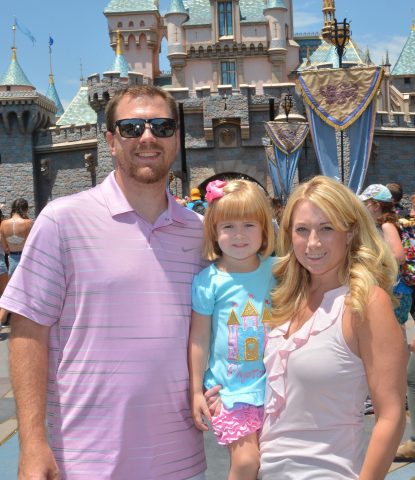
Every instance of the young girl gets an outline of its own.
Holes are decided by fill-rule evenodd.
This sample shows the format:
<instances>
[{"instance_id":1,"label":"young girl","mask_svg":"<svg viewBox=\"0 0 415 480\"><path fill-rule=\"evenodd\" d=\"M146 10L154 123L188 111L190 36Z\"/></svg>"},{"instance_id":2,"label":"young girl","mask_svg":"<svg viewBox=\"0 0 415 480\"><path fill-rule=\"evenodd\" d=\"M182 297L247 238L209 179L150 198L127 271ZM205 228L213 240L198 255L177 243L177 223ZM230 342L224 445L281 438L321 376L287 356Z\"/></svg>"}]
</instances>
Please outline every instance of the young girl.
<instances>
[{"instance_id":1,"label":"young girl","mask_svg":"<svg viewBox=\"0 0 415 480\"><path fill-rule=\"evenodd\" d=\"M210 420L219 444L228 446L231 462L228 480L256 480L259 463L257 432L262 425L265 379L263 354L266 343L270 316L270 290L275 286L271 270L273 261L270 255L274 248L274 239L271 210L265 194L256 184L243 180L236 180L228 182L218 180L208 184L206 198L208 202L204 224L205 241L204 254L207 259L216 261L195 277L192 289L192 319L189 348L190 386L193 418L196 426L201 430L209 430L204 419ZM223 386L220 392L222 408L219 414L211 418L203 393L204 387L208 389L219 384ZM209 358L208 370L204 372Z\"/></svg>"}]
</instances>

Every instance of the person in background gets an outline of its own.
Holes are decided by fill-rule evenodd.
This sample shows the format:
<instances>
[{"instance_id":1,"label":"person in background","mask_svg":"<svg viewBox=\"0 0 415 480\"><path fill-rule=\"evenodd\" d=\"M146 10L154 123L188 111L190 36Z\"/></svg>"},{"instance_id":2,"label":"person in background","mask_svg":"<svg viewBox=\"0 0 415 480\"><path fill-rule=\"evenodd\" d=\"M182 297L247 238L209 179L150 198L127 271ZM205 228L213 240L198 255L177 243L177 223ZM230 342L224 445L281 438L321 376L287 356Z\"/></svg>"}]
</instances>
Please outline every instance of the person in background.
<instances>
[{"instance_id":1,"label":"person in background","mask_svg":"<svg viewBox=\"0 0 415 480\"><path fill-rule=\"evenodd\" d=\"M211 420L213 430L220 445L227 446L230 454L230 470L227 480L256 480L259 464L257 431L262 427L265 374L262 358L268 331L267 322L270 316L270 292L275 283L272 273L273 258L269 257L274 248L274 236L270 206L264 192L254 183L244 180L223 181L218 180L208 183L206 196L208 203L204 225L204 257L215 262L194 277L192 291L192 317L189 347L190 388L193 418L196 426L203 431L209 430L204 419ZM222 409L218 415L211 417L203 392L205 386L209 389L219 384L223 385L220 394Z\"/></svg>"},{"instance_id":2,"label":"person in background","mask_svg":"<svg viewBox=\"0 0 415 480\"><path fill-rule=\"evenodd\" d=\"M404 218L408 216L409 212L401 203L403 196L403 190L401 184L396 182L392 182L392 183L385 184L392 196L393 209L398 218Z\"/></svg>"},{"instance_id":3,"label":"person in background","mask_svg":"<svg viewBox=\"0 0 415 480\"><path fill-rule=\"evenodd\" d=\"M400 445L397 451L395 459L396 462L415 462L415 336L409 342L410 355L407 370L407 398L411 431L408 439ZM414 315L415 301L414 297L415 287L415 195L411 195L410 200L411 200L410 219L401 218L400 221L402 228L402 232L403 244L406 256L406 263L403 268L402 275L405 282L411 285L412 291L412 301L411 314Z\"/></svg>"},{"instance_id":4,"label":"person in background","mask_svg":"<svg viewBox=\"0 0 415 480\"><path fill-rule=\"evenodd\" d=\"M273 269L278 283L272 294L272 326L264 356L267 379L264 423L260 437L260 480L314 480L382 480L387 473L405 425L405 371L407 352L402 330L396 321L391 303L392 289L398 270L397 263L381 238L367 210L351 190L331 178L318 176L296 188L290 195L282 217L277 244L278 261ZM365 447L363 404L369 390L375 407L376 420L366 452Z\"/></svg>"},{"instance_id":5,"label":"person in background","mask_svg":"<svg viewBox=\"0 0 415 480\"><path fill-rule=\"evenodd\" d=\"M33 225L33 221L28 216L29 205L27 200L23 198L19 198L13 201L10 218L1 222L0 229L2 246L5 253L8 254L9 262L9 276L12 276L19 263L26 240Z\"/></svg>"},{"instance_id":6,"label":"person in background","mask_svg":"<svg viewBox=\"0 0 415 480\"><path fill-rule=\"evenodd\" d=\"M178 109L175 100L168 92L153 86L131 86L114 94L106 107L107 141L109 149L116 161L116 169L97 187L69 197L63 197L50 202L39 215L27 241L20 264L4 292L0 306L13 312L10 345L10 369L17 409L20 443L19 480L55 478L95 480L141 478L149 480L203 480L206 466L202 433L194 426L190 413L187 349L191 314L191 283L194 275L205 266L201 259L203 229L201 217L181 207L166 190L169 171L179 150Z\"/></svg>"},{"instance_id":7,"label":"person in background","mask_svg":"<svg viewBox=\"0 0 415 480\"><path fill-rule=\"evenodd\" d=\"M197 188L192 188L191 190L190 201L187 202L187 208L194 211L199 214L204 215L207 206L207 202L202 200L200 190Z\"/></svg>"},{"instance_id":8,"label":"person in background","mask_svg":"<svg viewBox=\"0 0 415 480\"><path fill-rule=\"evenodd\" d=\"M359 196L366 206L376 225L378 230L391 250L399 267L405 262L405 254L400 235L399 224L398 219L394 211L391 193L387 187L381 184L372 184L365 189ZM399 303L395 309L395 314L399 323L403 325L408 319L412 301L412 290L403 280L401 275L399 274L393 290L395 297Z\"/></svg>"}]
</instances>

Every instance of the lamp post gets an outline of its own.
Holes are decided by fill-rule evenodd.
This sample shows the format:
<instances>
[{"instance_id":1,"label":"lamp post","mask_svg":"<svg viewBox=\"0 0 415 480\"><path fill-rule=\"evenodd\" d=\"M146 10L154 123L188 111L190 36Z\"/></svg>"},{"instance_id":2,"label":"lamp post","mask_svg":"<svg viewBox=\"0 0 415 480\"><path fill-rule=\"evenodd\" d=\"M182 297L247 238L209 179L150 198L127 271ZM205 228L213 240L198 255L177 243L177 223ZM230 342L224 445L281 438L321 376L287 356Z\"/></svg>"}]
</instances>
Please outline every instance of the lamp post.
<instances>
[{"instance_id":1,"label":"lamp post","mask_svg":"<svg viewBox=\"0 0 415 480\"><path fill-rule=\"evenodd\" d=\"M338 55L339 61L339 68L342 68L343 64L342 65L342 60L344 53L345 48L348 43L350 39L350 23L347 22L346 18L344 18L343 22L338 23L336 18L334 19L334 23L331 30L330 41L335 47Z\"/></svg>"},{"instance_id":2,"label":"lamp post","mask_svg":"<svg viewBox=\"0 0 415 480\"><path fill-rule=\"evenodd\" d=\"M343 64L342 61L346 45L349 43L350 37L350 23L344 18L343 22L338 23L336 18L335 18L330 34L330 39L331 43L335 46L338 57L339 63L339 68L343 68ZM342 129L340 132L340 142L341 164L341 180L344 184L344 133Z\"/></svg>"},{"instance_id":3,"label":"lamp post","mask_svg":"<svg viewBox=\"0 0 415 480\"><path fill-rule=\"evenodd\" d=\"M293 97L291 94L287 94L284 98L282 105L286 116L286 120L288 123L288 117L291 110L293 106Z\"/></svg>"}]
</instances>

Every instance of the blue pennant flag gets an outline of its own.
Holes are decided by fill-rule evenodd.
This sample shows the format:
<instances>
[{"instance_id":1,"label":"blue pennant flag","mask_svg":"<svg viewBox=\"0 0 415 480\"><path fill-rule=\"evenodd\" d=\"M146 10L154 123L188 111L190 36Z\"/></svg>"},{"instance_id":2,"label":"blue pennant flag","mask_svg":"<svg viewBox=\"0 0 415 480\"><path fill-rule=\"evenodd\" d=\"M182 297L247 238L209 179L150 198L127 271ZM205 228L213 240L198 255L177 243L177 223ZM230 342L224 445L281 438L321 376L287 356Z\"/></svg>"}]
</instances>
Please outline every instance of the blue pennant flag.
<instances>
[{"instance_id":1,"label":"blue pennant flag","mask_svg":"<svg viewBox=\"0 0 415 480\"><path fill-rule=\"evenodd\" d=\"M20 31L31 40L33 45L35 44L36 40L36 39L33 35L29 29L20 23L18 21L16 17L14 17L15 19L15 24L16 26L19 30Z\"/></svg>"},{"instance_id":2,"label":"blue pennant flag","mask_svg":"<svg viewBox=\"0 0 415 480\"><path fill-rule=\"evenodd\" d=\"M50 47L54 44L54 40L50 35L49 37L49 47Z\"/></svg>"}]
</instances>

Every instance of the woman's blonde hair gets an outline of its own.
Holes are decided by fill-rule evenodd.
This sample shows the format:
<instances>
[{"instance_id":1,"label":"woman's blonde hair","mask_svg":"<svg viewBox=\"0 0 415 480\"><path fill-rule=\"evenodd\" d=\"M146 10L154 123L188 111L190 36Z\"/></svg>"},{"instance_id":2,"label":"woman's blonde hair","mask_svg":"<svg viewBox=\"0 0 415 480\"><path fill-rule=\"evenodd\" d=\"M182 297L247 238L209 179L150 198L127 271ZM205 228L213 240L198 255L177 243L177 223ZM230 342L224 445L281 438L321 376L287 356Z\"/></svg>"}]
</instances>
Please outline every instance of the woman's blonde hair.
<instances>
[{"instance_id":1,"label":"woman's blonde hair","mask_svg":"<svg viewBox=\"0 0 415 480\"><path fill-rule=\"evenodd\" d=\"M265 259L273 252L275 247L274 232L272 224L272 217L270 205L264 192L257 184L246 180L232 180L227 183L223 189L223 197L213 200L207 207L204 218L204 241L203 254L206 259L211 260L215 260L221 256L222 252L217 241L217 223L224 221L234 221L247 219L258 221L262 229L262 237L263 241L259 252Z\"/></svg>"},{"instance_id":2,"label":"woman's blonde hair","mask_svg":"<svg viewBox=\"0 0 415 480\"><path fill-rule=\"evenodd\" d=\"M339 270L338 274L340 284L349 286L349 294L346 301L353 311L363 318L370 291L376 285L387 291L392 299L392 289L396 279L398 267L394 257L377 230L374 222L365 206L351 190L331 178L323 176L316 176L309 181L298 186L290 195L281 220L279 234L277 240L277 256L280 257L275 266L273 272L277 279L277 287L272 293L273 309L273 325L280 325L294 316L309 293L310 274L297 260L293 250L292 239L292 219L295 208L304 200L308 200L322 210L336 230L353 233L348 245L344 264Z\"/></svg>"}]
</instances>

